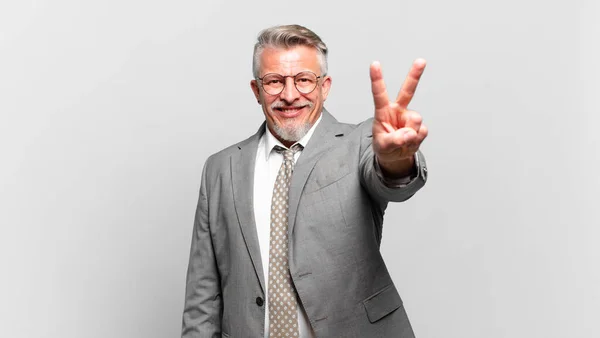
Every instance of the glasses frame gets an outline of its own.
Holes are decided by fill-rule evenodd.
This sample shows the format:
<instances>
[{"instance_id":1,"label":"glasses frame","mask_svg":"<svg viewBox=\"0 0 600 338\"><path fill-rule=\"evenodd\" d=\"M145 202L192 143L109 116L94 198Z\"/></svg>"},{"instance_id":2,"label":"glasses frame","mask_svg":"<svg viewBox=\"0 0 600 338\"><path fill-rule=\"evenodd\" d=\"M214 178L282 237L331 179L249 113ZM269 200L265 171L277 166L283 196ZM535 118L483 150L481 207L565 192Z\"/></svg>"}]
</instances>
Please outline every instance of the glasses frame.
<instances>
[{"instance_id":1,"label":"glasses frame","mask_svg":"<svg viewBox=\"0 0 600 338\"><path fill-rule=\"evenodd\" d=\"M307 95L313 92L319 85L320 79L325 77L327 75L324 74L317 76L317 74L311 71L303 71L293 75L289 75L285 76L277 73L267 73L262 77L258 77L257 80L260 80L261 86L264 92L269 95L272 96L280 95L284 91L287 84L286 78L290 77L293 78L294 86L298 92L304 95ZM297 86L296 79L297 76L304 73L308 73L313 74L316 78L316 84L314 88L309 92L305 93L299 90ZM263 79L270 75L277 75L283 78L283 86L280 92L276 94L272 94L268 92L264 87Z\"/></svg>"}]
</instances>

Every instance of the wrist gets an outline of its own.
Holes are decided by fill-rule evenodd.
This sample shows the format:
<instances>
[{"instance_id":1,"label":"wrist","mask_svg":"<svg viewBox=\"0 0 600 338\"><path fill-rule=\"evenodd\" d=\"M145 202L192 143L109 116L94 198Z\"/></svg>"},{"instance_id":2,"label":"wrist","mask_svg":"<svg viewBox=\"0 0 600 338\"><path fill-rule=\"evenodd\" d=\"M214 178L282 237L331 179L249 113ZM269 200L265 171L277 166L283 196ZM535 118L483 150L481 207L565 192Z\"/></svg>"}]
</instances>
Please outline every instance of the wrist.
<instances>
[{"instance_id":1,"label":"wrist","mask_svg":"<svg viewBox=\"0 0 600 338\"><path fill-rule=\"evenodd\" d=\"M378 155L377 160L383 175L390 178L400 178L413 175L415 171L415 164L414 155L407 158L390 160L381 159Z\"/></svg>"}]
</instances>

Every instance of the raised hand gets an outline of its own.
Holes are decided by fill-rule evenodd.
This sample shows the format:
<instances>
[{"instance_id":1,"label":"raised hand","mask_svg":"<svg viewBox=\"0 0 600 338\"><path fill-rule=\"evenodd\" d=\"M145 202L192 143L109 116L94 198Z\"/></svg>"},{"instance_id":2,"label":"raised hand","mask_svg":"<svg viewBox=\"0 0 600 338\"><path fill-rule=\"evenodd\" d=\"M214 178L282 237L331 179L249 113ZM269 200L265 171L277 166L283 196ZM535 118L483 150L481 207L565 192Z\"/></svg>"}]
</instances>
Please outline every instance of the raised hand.
<instances>
[{"instance_id":1,"label":"raised hand","mask_svg":"<svg viewBox=\"0 0 600 338\"><path fill-rule=\"evenodd\" d=\"M426 137L428 132L427 127L423 124L421 115L415 111L408 110L408 106L413 97L426 64L424 59L415 60L395 101L390 102L384 81L380 64L376 62L371 64L370 71L372 90L375 107L375 113L372 132L373 136L373 149L385 174L392 176L403 176L409 173L413 166L413 157Z\"/></svg>"}]
</instances>

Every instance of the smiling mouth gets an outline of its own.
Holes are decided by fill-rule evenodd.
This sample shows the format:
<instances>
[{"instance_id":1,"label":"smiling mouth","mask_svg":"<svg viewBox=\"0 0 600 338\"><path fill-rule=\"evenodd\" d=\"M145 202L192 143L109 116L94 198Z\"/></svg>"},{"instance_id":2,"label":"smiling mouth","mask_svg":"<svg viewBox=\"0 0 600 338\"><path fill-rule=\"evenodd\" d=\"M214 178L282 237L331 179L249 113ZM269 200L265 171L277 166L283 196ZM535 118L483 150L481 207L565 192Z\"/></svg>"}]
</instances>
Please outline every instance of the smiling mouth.
<instances>
[{"instance_id":1,"label":"smiling mouth","mask_svg":"<svg viewBox=\"0 0 600 338\"><path fill-rule=\"evenodd\" d=\"M299 107L282 107L274 108L274 110L280 112L282 115L287 116L293 116L300 112L300 111L306 107L307 106L303 106Z\"/></svg>"},{"instance_id":2,"label":"smiling mouth","mask_svg":"<svg viewBox=\"0 0 600 338\"><path fill-rule=\"evenodd\" d=\"M299 110L304 108L306 106L302 106L298 107L278 107L273 109L284 112L291 112Z\"/></svg>"}]
</instances>

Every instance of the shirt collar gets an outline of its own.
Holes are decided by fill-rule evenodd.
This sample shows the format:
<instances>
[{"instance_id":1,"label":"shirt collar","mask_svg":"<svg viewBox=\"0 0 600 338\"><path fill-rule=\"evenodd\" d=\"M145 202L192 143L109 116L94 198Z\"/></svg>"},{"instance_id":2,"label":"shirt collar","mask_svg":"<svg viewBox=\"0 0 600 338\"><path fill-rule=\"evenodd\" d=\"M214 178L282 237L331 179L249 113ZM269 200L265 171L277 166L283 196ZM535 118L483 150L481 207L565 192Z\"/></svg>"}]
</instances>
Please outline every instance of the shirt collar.
<instances>
[{"instance_id":1,"label":"shirt collar","mask_svg":"<svg viewBox=\"0 0 600 338\"><path fill-rule=\"evenodd\" d=\"M265 160L268 160L271 152L276 145L278 145L284 148L287 148L272 134L267 125L265 125L266 132L265 133L265 143L264 141L265 149ZM304 148L307 145L315 129L321 120L323 115L321 114L317 120L312 126L306 134L306 135L301 138L297 143L301 144Z\"/></svg>"}]
</instances>

